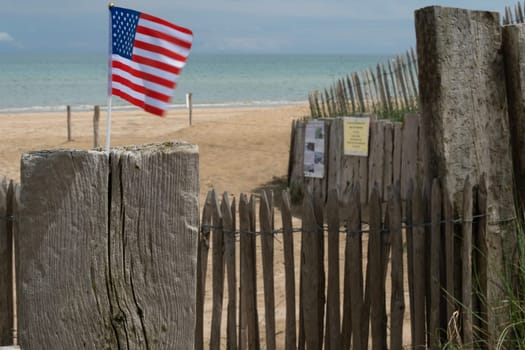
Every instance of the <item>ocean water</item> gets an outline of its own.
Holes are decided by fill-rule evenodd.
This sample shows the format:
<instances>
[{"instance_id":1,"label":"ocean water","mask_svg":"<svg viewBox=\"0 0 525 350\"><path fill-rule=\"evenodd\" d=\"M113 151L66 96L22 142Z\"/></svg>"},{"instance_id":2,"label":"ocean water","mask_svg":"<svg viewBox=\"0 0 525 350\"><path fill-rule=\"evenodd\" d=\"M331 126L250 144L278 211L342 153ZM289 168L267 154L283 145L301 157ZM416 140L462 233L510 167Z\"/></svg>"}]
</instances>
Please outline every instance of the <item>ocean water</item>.
<instances>
[{"instance_id":1,"label":"ocean water","mask_svg":"<svg viewBox=\"0 0 525 350\"><path fill-rule=\"evenodd\" d=\"M393 56L385 55L233 55L191 54L188 62L184 68L171 102L174 108L185 107L186 93L191 92L194 107L262 106L302 103L307 101L308 93L316 90L322 90L339 78L349 73L373 66L379 62L384 62ZM62 55L0 55L0 113L11 113L61 111L68 105L77 110L89 110L95 105L107 106L107 58L104 54ZM115 96L112 101L113 109L133 108L126 102Z\"/></svg>"}]
</instances>

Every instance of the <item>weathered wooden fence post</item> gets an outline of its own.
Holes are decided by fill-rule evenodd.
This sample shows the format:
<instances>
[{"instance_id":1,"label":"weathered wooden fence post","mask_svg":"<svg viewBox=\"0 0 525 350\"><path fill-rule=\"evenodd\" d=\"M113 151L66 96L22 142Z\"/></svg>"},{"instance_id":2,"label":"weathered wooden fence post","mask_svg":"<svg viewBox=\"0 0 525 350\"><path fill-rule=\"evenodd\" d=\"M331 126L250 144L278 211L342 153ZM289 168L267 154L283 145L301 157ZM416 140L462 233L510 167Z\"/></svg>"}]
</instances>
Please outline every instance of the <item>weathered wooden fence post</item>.
<instances>
[{"instance_id":1,"label":"weathered wooden fence post","mask_svg":"<svg viewBox=\"0 0 525 350\"><path fill-rule=\"evenodd\" d=\"M72 141L71 123L71 106L68 105L67 108L67 142Z\"/></svg>"},{"instance_id":2,"label":"weathered wooden fence post","mask_svg":"<svg viewBox=\"0 0 525 350\"><path fill-rule=\"evenodd\" d=\"M12 262L13 216L14 186L12 180L9 184L4 177L0 183L0 346L13 344L12 333L14 327L13 320L13 267Z\"/></svg>"},{"instance_id":3,"label":"weathered wooden fence post","mask_svg":"<svg viewBox=\"0 0 525 350\"><path fill-rule=\"evenodd\" d=\"M508 318L505 291L499 286L504 285L502 279L508 278L505 268L512 264L516 240L515 210L513 196L513 177L503 58L501 49L502 39L500 22L498 13L438 7L427 7L416 12L416 31L418 55L421 110L431 163L429 169L431 175L439 178L450 197L456 213L462 213L462 201L463 181L468 175L475 185L483 174L487 174L488 191L487 195L488 219L486 239L481 243L487 247L487 290L481 291L488 308L489 348L493 348L495 340Z\"/></svg>"},{"instance_id":4,"label":"weathered wooden fence post","mask_svg":"<svg viewBox=\"0 0 525 350\"><path fill-rule=\"evenodd\" d=\"M525 110L525 25L521 24L503 26L503 45L505 64L510 127L513 152L513 159L519 203L522 211L525 209L525 151L524 153L525 143Z\"/></svg>"},{"instance_id":5,"label":"weathered wooden fence post","mask_svg":"<svg viewBox=\"0 0 525 350\"><path fill-rule=\"evenodd\" d=\"M94 107L93 125L94 133L94 148L97 148L99 145L99 129L100 111L100 107L101 106L97 105L95 106Z\"/></svg>"},{"instance_id":6,"label":"weathered wooden fence post","mask_svg":"<svg viewBox=\"0 0 525 350\"><path fill-rule=\"evenodd\" d=\"M16 236L19 339L22 349L78 349L173 348L190 349L194 348L197 244L198 236L198 151L196 146L182 143L164 143L125 148L113 149L110 154L94 151L42 151L25 154L22 159L19 228L20 234Z\"/></svg>"}]
</instances>

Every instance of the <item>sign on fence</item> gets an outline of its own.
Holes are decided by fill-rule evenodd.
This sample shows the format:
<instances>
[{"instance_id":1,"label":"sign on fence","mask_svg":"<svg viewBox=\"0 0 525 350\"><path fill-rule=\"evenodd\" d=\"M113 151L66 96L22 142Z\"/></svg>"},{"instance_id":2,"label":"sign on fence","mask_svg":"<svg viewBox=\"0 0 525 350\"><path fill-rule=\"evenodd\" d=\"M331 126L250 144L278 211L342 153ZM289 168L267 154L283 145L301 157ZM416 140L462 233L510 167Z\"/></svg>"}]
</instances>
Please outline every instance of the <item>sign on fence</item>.
<instances>
[{"instance_id":1,"label":"sign on fence","mask_svg":"<svg viewBox=\"0 0 525 350\"><path fill-rule=\"evenodd\" d=\"M361 156L368 157L369 141L370 119L369 117L343 117L344 133L344 155Z\"/></svg>"},{"instance_id":2,"label":"sign on fence","mask_svg":"<svg viewBox=\"0 0 525 350\"><path fill-rule=\"evenodd\" d=\"M307 177L322 178L324 177L325 133L325 128L324 121L314 120L306 124L305 131L305 140L304 163L304 176Z\"/></svg>"}]
</instances>

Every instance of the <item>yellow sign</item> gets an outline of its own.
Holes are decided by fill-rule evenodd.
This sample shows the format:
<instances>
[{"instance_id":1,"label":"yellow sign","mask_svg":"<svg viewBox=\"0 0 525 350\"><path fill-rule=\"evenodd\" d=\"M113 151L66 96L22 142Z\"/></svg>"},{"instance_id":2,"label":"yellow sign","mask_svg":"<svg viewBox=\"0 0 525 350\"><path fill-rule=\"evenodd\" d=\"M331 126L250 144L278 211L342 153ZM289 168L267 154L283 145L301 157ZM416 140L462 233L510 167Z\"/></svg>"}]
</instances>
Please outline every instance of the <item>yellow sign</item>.
<instances>
[{"instance_id":1,"label":"yellow sign","mask_svg":"<svg viewBox=\"0 0 525 350\"><path fill-rule=\"evenodd\" d=\"M343 117L344 133L344 155L363 156L368 156L369 144L370 117Z\"/></svg>"}]
</instances>

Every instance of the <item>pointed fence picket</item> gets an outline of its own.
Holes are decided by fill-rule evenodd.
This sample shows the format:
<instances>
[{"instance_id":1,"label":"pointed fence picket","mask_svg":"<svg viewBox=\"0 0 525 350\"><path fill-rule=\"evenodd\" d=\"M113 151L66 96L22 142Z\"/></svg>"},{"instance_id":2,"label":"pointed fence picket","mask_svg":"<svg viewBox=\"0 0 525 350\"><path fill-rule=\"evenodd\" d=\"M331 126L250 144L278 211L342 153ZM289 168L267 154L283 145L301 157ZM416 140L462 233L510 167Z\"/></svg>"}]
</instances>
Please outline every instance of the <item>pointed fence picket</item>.
<instances>
[{"instance_id":1,"label":"pointed fence picket","mask_svg":"<svg viewBox=\"0 0 525 350\"><path fill-rule=\"evenodd\" d=\"M405 113L417 110L419 93L417 82L417 61L414 48L403 54L392 58L386 62L378 64L375 69L371 68L365 69L360 72L353 72L339 79L331 86L320 92L316 90L309 94L309 104L312 118L330 118L362 113L373 113L385 118L400 120Z\"/></svg>"}]
</instances>

